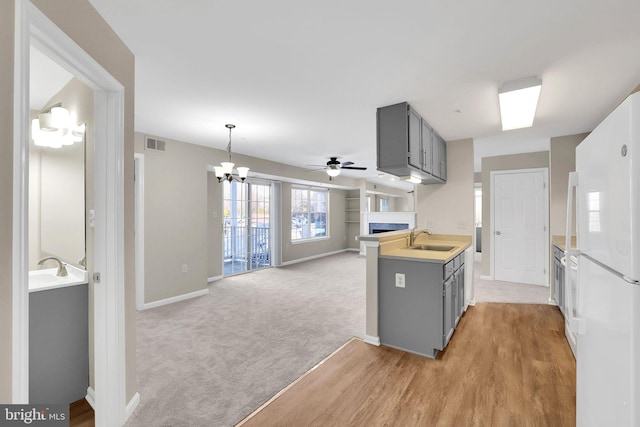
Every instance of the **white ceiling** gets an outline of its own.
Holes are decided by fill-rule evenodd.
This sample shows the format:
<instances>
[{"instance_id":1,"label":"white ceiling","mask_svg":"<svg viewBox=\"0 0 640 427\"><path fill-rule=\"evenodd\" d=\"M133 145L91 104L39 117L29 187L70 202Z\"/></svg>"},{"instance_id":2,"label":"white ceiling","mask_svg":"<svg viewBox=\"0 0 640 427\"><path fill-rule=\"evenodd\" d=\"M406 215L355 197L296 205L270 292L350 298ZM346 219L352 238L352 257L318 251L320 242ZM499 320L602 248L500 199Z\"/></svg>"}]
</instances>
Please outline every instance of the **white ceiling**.
<instances>
[{"instance_id":1,"label":"white ceiling","mask_svg":"<svg viewBox=\"0 0 640 427\"><path fill-rule=\"evenodd\" d=\"M72 79L73 75L71 74L35 47L31 46L30 51L30 108L34 110L41 110L51 99L58 92Z\"/></svg>"},{"instance_id":2,"label":"white ceiling","mask_svg":"<svg viewBox=\"0 0 640 427\"><path fill-rule=\"evenodd\" d=\"M496 138L510 144L592 130L640 81L640 0L546 0L523 2L496 0L383 0L328 0L310 3L293 0L274 0L267 2L187 0L89 0L136 56L135 128L138 132L225 149L228 136L224 123L234 123L233 151L293 165L324 164L330 155L370 168L365 172L342 172L349 176L376 177L375 108L407 100L446 140ZM501 137L497 90L503 83L528 76L542 77L543 85L533 129L510 131L507 139Z\"/></svg>"}]
</instances>

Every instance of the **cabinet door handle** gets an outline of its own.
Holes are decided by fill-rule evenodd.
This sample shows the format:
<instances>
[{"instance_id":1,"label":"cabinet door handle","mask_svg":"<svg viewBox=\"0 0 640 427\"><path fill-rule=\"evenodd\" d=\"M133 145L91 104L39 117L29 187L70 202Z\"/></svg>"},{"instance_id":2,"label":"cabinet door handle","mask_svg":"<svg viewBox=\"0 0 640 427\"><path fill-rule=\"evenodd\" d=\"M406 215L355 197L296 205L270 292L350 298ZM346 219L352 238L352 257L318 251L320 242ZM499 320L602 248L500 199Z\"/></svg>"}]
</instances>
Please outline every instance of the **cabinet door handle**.
<instances>
[{"instance_id":1,"label":"cabinet door handle","mask_svg":"<svg viewBox=\"0 0 640 427\"><path fill-rule=\"evenodd\" d=\"M495 234L497 235L501 235L501 232L500 231L496 231Z\"/></svg>"}]
</instances>

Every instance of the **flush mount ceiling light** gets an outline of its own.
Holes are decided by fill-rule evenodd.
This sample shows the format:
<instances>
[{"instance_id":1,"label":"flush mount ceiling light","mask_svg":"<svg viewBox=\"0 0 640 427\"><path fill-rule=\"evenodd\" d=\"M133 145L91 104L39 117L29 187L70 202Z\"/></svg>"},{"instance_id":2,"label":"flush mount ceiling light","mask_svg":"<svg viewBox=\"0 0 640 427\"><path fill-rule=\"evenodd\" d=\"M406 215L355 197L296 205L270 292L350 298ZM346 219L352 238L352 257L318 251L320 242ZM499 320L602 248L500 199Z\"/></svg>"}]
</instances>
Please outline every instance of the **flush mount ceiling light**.
<instances>
[{"instance_id":1,"label":"flush mount ceiling light","mask_svg":"<svg viewBox=\"0 0 640 427\"><path fill-rule=\"evenodd\" d=\"M237 167L238 176L233 174L234 163L232 163L231 138L231 133L233 128L236 126L232 124L226 124L225 127L229 129L229 141L227 147L229 158L229 162L221 162L221 166L214 166L215 175L220 183L224 180L231 182L234 179L244 182L248 175L249 167Z\"/></svg>"},{"instance_id":2,"label":"flush mount ceiling light","mask_svg":"<svg viewBox=\"0 0 640 427\"><path fill-rule=\"evenodd\" d=\"M502 131L522 128L531 127L533 123L542 83L541 79L534 77L528 77L511 82L505 83L499 90L499 99L502 124Z\"/></svg>"},{"instance_id":3,"label":"flush mount ceiling light","mask_svg":"<svg viewBox=\"0 0 640 427\"><path fill-rule=\"evenodd\" d=\"M33 119L31 123L32 138L36 146L54 148L60 148L66 145L71 145L77 142L82 142L85 131L85 124L76 124L68 109L61 106L61 104L58 104L40 113L37 118Z\"/></svg>"}]
</instances>

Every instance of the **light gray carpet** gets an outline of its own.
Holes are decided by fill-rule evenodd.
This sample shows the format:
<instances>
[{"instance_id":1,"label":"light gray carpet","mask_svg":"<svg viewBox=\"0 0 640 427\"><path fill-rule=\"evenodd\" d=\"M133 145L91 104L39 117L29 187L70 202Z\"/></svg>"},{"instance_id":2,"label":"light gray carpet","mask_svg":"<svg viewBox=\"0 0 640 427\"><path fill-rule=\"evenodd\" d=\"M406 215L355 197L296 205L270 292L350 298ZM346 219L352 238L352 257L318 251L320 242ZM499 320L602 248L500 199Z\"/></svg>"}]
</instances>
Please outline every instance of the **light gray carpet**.
<instances>
[{"instance_id":1,"label":"light gray carpet","mask_svg":"<svg viewBox=\"0 0 640 427\"><path fill-rule=\"evenodd\" d=\"M474 298L476 302L524 303L529 304L548 304L550 294L549 287L543 286L501 281L488 280L480 278L481 264L480 266L481 254L476 252L474 266Z\"/></svg>"},{"instance_id":2,"label":"light gray carpet","mask_svg":"<svg viewBox=\"0 0 640 427\"><path fill-rule=\"evenodd\" d=\"M365 259L351 252L279 268L273 268L224 279L209 285L210 295L141 312L137 317L137 366L141 403L127 423L127 427L145 426L232 426L354 336L363 337L365 330Z\"/></svg>"}]
</instances>

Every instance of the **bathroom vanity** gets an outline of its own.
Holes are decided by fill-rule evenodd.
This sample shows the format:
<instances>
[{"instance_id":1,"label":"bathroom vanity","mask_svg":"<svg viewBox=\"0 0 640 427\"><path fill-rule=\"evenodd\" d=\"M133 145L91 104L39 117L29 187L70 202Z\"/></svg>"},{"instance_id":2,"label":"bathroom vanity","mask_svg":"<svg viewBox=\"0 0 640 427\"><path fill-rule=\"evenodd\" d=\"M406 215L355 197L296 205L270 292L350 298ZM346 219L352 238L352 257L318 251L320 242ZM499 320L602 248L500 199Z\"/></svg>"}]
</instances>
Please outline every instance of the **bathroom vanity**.
<instances>
[{"instance_id":1,"label":"bathroom vanity","mask_svg":"<svg viewBox=\"0 0 640 427\"><path fill-rule=\"evenodd\" d=\"M44 285L37 285L47 281L47 274L35 274L34 286L30 286L29 301L29 403L48 404L69 404L85 397L89 386L88 323L88 285L86 279L82 283L82 278L76 277L70 272L70 278L60 278L59 283L52 281ZM38 270L37 273L48 270Z\"/></svg>"}]
</instances>

